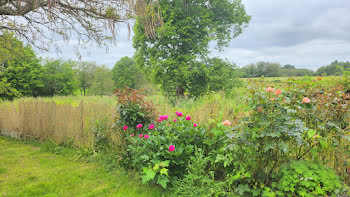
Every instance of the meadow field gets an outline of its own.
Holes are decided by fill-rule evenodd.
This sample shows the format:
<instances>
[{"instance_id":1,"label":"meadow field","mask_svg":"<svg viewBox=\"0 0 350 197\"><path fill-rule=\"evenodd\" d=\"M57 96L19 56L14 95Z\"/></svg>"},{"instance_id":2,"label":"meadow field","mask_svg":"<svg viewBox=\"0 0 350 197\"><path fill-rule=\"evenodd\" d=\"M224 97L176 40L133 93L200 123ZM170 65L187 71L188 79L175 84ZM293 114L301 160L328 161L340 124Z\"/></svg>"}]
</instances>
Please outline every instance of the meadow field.
<instances>
[{"instance_id":1,"label":"meadow field","mask_svg":"<svg viewBox=\"0 0 350 197\"><path fill-rule=\"evenodd\" d=\"M204 196L248 196L254 193L264 196L283 196L295 192L281 186L277 174L282 166L292 161L310 161L320 163L335 172L342 186L332 185L327 188L320 187L318 193L304 185L296 183L295 191L303 191L308 195L349 194L348 188L350 168L349 141L349 97L338 85L341 81L340 77L318 77L284 78L272 78L242 79L242 86L236 89L229 95L219 92L194 99L190 98L183 98L173 101L165 97L158 91L144 97L144 102L153 102L155 117L161 116L159 121L150 120L155 131L142 130L124 122L120 123L125 114L119 112L120 103L116 96L60 96L40 98L23 98L12 101L4 101L0 103L0 129L2 134L30 142L30 144L4 137L0 137L0 194L4 196L60 196L70 194L81 196L157 196L165 195L169 190L159 188L171 185L175 196L189 196L205 194L207 189L212 189L211 193ZM208 182L202 184L187 182L191 176L185 175L181 182L171 176L178 177L191 171L194 157L199 158L201 154L208 158L201 168L206 170L195 175ZM173 155L159 153L158 148L176 142L180 152ZM160 165L162 161L170 161L163 169L169 170L169 175L159 174L159 171L146 171ZM320 185L335 182L336 178L314 183ZM146 132L150 137L149 142L139 141ZM133 146L142 142L146 144L138 148ZM333 173L316 176L326 176L333 177ZM143 182L153 184L141 185L140 176ZM266 173L263 178L259 177L261 172ZM202 136L200 140L192 136ZM249 158L243 155L255 155ZM277 161L269 164L268 160ZM60 173L67 173L62 178ZM141 138L135 138L139 133ZM125 162L129 164L125 169ZM96 188L89 187L96 184ZM246 161L247 165L241 166ZM293 193L299 195L304 193Z\"/></svg>"}]
</instances>

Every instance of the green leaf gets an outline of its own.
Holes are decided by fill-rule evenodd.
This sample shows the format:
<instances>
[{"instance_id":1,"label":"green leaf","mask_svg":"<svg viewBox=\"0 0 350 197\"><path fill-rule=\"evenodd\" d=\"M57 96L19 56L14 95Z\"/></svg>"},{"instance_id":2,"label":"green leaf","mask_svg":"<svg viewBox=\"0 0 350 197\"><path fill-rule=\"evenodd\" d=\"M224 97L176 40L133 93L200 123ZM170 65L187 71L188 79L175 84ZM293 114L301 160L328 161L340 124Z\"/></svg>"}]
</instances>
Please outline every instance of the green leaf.
<instances>
[{"instance_id":1,"label":"green leaf","mask_svg":"<svg viewBox=\"0 0 350 197\"><path fill-rule=\"evenodd\" d=\"M212 129L211 132L216 136L220 134L221 132L222 134L222 131L218 129Z\"/></svg>"},{"instance_id":2,"label":"green leaf","mask_svg":"<svg viewBox=\"0 0 350 197\"><path fill-rule=\"evenodd\" d=\"M160 170L160 174L162 175L165 174L163 175L168 175L168 169L167 168L163 168Z\"/></svg>"},{"instance_id":3,"label":"green leaf","mask_svg":"<svg viewBox=\"0 0 350 197\"><path fill-rule=\"evenodd\" d=\"M249 192L250 190L249 186L246 184L242 185L244 184L240 184L235 190L235 192L237 192L241 195L245 194L243 193L245 192Z\"/></svg>"},{"instance_id":4,"label":"green leaf","mask_svg":"<svg viewBox=\"0 0 350 197\"><path fill-rule=\"evenodd\" d=\"M154 171L157 171L159 168L159 164L155 164L155 166L153 168Z\"/></svg>"},{"instance_id":5,"label":"green leaf","mask_svg":"<svg viewBox=\"0 0 350 197\"><path fill-rule=\"evenodd\" d=\"M155 173L152 169L148 169L145 171L145 175L142 176L142 183L144 184L153 179L154 179L155 175L156 177L156 171Z\"/></svg>"},{"instance_id":6,"label":"green leaf","mask_svg":"<svg viewBox=\"0 0 350 197\"><path fill-rule=\"evenodd\" d=\"M312 129L311 128L308 132L308 138L312 138L316 133L316 131Z\"/></svg>"},{"instance_id":7,"label":"green leaf","mask_svg":"<svg viewBox=\"0 0 350 197\"><path fill-rule=\"evenodd\" d=\"M157 181L158 185L159 183L165 190L167 186L167 184L169 181L169 179L168 178L163 176L159 176Z\"/></svg>"}]
</instances>

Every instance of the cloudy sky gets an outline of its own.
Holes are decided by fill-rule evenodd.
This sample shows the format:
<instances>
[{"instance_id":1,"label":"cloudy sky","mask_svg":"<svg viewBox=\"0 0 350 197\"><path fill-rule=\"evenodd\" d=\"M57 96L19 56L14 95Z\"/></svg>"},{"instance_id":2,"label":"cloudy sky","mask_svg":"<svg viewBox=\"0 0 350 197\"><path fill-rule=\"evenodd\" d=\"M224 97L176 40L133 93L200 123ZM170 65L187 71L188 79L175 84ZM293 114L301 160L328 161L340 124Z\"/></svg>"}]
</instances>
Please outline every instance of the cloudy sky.
<instances>
[{"instance_id":1,"label":"cloudy sky","mask_svg":"<svg viewBox=\"0 0 350 197\"><path fill-rule=\"evenodd\" d=\"M282 65L291 64L297 67L309 68L314 70L321 66L327 65L335 60L344 61L350 60L350 0L251 0L242 0L245 6L248 14L253 17L249 25L240 36L233 40L223 52L213 51L211 56L217 56L228 59L234 62L239 66L243 66L260 61L278 62ZM117 45L110 47L108 52L102 48L92 48L88 51L82 51L83 61L93 61L113 67L114 63L124 56L132 56L134 52L132 45L132 40L127 38L128 31L126 25L120 24ZM59 44L62 52L58 53L54 51L46 52L48 53L39 52L42 57L51 57L56 58L61 57L67 59L78 59L73 50L74 40L67 44Z\"/></svg>"}]
</instances>

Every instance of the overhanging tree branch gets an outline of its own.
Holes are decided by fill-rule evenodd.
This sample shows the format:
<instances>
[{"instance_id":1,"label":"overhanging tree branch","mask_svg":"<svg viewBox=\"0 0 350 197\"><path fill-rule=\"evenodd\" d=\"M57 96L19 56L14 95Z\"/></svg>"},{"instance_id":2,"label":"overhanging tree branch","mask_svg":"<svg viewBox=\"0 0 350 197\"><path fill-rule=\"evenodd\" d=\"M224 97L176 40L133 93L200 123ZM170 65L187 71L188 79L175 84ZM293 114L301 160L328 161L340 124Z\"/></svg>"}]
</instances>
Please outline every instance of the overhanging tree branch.
<instances>
[{"instance_id":1,"label":"overhanging tree branch","mask_svg":"<svg viewBox=\"0 0 350 197\"><path fill-rule=\"evenodd\" d=\"M156 27L162 24L162 18L159 10L153 9L159 0L65 0L0 0L0 36L6 31L10 31L40 49L48 49L52 42L61 38L68 40L72 38L79 40L82 45L90 43L95 43L106 46L111 41L115 41L116 29L115 23L127 22L130 19L149 16L149 12L154 13L152 18L147 17L147 23L143 23L149 37L154 37L157 35L155 32Z\"/></svg>"}]
</instances>

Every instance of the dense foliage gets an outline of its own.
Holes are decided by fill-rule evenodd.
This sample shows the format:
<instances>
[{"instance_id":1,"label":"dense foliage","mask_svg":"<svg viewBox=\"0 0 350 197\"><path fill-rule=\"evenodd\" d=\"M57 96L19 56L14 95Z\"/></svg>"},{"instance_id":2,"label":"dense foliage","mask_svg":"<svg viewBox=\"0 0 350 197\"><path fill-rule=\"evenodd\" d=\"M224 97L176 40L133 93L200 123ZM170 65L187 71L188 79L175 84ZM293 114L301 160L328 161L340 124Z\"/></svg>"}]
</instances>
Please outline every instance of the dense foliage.
<instances>
[{"instance_id":1,"label":"dense foliage","mask_svg":"<svg viewBox=\"0 0 350 197\"><path fill-rule=\"evenodd\" d=\"M89 93L92 95L101 95L99 96L111 94L113 92L114 88L112 76L110 69L103 65L104 66L97 67L94 69L92 85L91 85Z\"/></svg>"},{"instance_id":2,"label":"dense foliage","mask_svg":"<svg viewBox=\"0 0 350 197\"><path fill-rule=\"evenodd\" d=\"M0 91L0 97L11 100L16 97L23 96L38 96L43 95L42 93L44 85L43 79L44 75L43 69L40 64L38 59L33 51L30 46L25 46L16 38L11 34L6 33L1 35L0 36L0 84L1 82ZM21 55L13 55L13 51L17 51L15 52Z\"/></svg>"},{"instance_id":3,"label":"dense foliage","mask_svg":"<svg viewBox=\"0 0 350 197\"><path fill-rule=\"evenodd\" d=\"M117 89L115 93L117 97L118 103L117 109L118 117L117 124L120 126L126 126L125 130L129 127L134 128L138 125L144 125L149 124L156 119L155 116L155 108L151 101L145 101L143 93L142 95L142 90L138 90L126 87L123 90Z\"/></svg>"},{"instance_id":4,"label":"dense foliage","mask_svg":"<svg viewBox=\"0 0 350 197\"><path fill-rule=\"evenodd\" d=\"M275 178L279 181L272 184L274 188L276 188L280 196L291 196L295 195L302 196L326 196L331 195L335 193L339 193L342 188L341 182L338 176L331 170L319 164L303 161L294 162L296 161L283 165Z\"/></svg>"},{"instance_id":5,"label":"dense foliage","mask_svg":"<svg viewBox=\"0 0 350 197\"><path fill-rule=\"evenodd\" d=\"M62 95L68 95L73 94L73 93L76 88L76 82L74 79L74 72L73 68L74 66L74 62L70 61L65 61L58 59L56 60L52 59L49 59L45 60L43 65L44 75L43 80L45 84L45 86L43 91L43 95L47 96Z\"/></svg>"},{"instance_id":6,"label":"dense foliage","mask_svg":"<svg viewBox=\"0 0 350 197\"><path fill-rule=\"evenodd\" d=\"M239 69L241 76L242 77L246 78L263 77L261 76L268 77L283 77L302 76L308 75L311 76L316 74L311 70L307 69L296 68L292 65L286 65L282 67L279 63L263 62L259 62L255 64L250 64Z\"/></svg>"},{"instance_id":7,"label":"dense foliage","mask_svg":"<svg viewBox=\"0 0 350 197\"><path fill-rule=\"evenodd\" d=\"M140 174L144 183L153 182L171 190L177 195L186 196L198 195L209 196L289 196L332 195L345 193L339 175L343 178L349 176L346 172L349 160L350 151L349 125L349 107L348 95L339 87L329 88L319 77L316 81L308 77L296 81L290 80L280 89L275 88L273 84L267 84L262 80L250 81L248 87L247 105L249 110L246 116L238 124L232 125L228 119L222 123L218 120L213 126L212 121L206 125L197 125L191 117L180 112L176 112L174 117L163 115L156 121L125 128L120 131L125 141L122 156L122 162L125 167L137 170ZM323 166L331 166L332 170Z\"/></svg>"},{"instance_id":8,"label":"dense foliage","mask_svg":"<svg viewBox=\"0 0 350 197\"><path fill-rule=\"evenodd\" d=\"M337 75L338 76L343 74L345 70L346 71L350 71L350 62L340 62L336 60L330 64L329 65L318 68L317 73L318 75L325 76Z\"/></svg>"},{"instance_id":9,"label":"dense foliage","mask_svg":"<svg viewBox=\"0 0 350 197\"><path fill-rule=\"evenodd\" d=\"M189 96L196 97L207 93L210 85L211 65L204 64L209 52L209 43L212 41L216 42L219 48L227 45L231 39L242 33L242 28L249 23L250 17L246 14L245 9L240 0L231 1L227 0L216 0L212 1L204 0L189 1L175 0L174 1L160 0L159 4L163 17L164 25L157 30L160 39L150 39L145 35L145 30L140 24L140 19L136 21L134 29L135 35L133 38L134 48L137 50L135 56L136 64L144 70L148 77L156 83L161 85L161 88L166 95L173 96L182 96L187 92ZM230 79L220 78L225 81Z\"/></svg>"},{"instance_id":10,"label":"dense foliage","mask_svg":"<svg viewBox=\"0 0 350 197\"><path fill-rule=\"evenodd\" d=\"M142 75L139 70L136 66L133 59L126 56L126 57L121 58L118 62L116 62L112 70L112 74L115 85L115 87L121 89L125 86L127 86L134 89L140 87L140 83L142 83Z\"/></svg>"}]
</instances>

